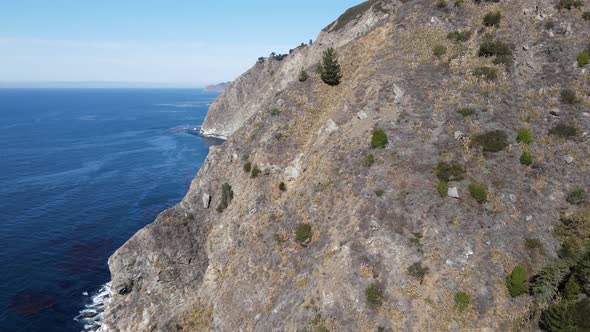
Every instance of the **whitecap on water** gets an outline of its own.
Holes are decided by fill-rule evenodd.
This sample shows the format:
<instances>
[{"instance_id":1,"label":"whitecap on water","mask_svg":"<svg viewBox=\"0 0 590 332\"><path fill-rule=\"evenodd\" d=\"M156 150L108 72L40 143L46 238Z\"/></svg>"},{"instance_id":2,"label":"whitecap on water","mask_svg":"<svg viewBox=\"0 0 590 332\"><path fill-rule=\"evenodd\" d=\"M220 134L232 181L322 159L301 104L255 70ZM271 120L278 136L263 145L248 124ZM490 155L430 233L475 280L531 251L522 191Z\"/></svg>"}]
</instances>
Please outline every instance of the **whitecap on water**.
<instances>
[{"instance_id":1,"label":"whitecap on water","mask_svg":"<svg viewBox=\"0 0 590 332\"><path fill-rule=\"evenodd\" d=\"M73 319L83 324L83 332L87 332L91 331L96 332L107 332L103 325L103 314L105 305L109 303L110 299L110 295L111 281L99 288L98 292L91 297L91 301L85 305L84 309L80 310L78 315Z\"/></svg>"}]
</instances>

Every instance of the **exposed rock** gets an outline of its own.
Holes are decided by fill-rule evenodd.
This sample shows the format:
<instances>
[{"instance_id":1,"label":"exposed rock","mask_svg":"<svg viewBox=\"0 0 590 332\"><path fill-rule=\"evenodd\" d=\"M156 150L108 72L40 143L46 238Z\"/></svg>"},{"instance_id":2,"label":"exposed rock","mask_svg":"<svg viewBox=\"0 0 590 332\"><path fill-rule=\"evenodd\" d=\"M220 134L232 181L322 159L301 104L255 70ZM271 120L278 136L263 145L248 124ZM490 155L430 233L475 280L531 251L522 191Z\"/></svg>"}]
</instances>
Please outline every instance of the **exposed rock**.
<instances>
[{"instance_id":1,"label":"exposed rock","mask_svg":"<svg viewBox=\"0 0 590 332\"><path fill-rule=\"evenodd\" d=\"M202 198L203 208L208 209L210 205L211 200L211 196L209 194L205 193L204 192Z\"/></svg>"},{"instance_id":2,"label":"exposed rock","mask_svg":"<svg viewBox=\"0 0 590 332\"><path fill-rule=\"evenodd\" d=\"M570 155L567 155L564 160L566 160L564 161L568 164L572 164L574 162L574 158Z\"/></svg>"},{"instance_id":3,"label":"exposed rock","mask_svg":"<svg viewBox=\"0 0 590 332\"><path fill-rule=\"evenodd\" d=\"M365 111L361 111L357 113L357 115L358 119L363 120L367 119L368 117L367 113Z\"/></svg>"},{"instance_id":4,"label":"exposed rock","mask_svg":"<svg viewBox=\"0 0 590 332\"><path fill-rule=\"evenodd\" d=\"M460 198L459 194L458 189L457 187L451 187L449 188L448 189L448 196L453 198L458 199Z\"/></svg>"}]
</instances>

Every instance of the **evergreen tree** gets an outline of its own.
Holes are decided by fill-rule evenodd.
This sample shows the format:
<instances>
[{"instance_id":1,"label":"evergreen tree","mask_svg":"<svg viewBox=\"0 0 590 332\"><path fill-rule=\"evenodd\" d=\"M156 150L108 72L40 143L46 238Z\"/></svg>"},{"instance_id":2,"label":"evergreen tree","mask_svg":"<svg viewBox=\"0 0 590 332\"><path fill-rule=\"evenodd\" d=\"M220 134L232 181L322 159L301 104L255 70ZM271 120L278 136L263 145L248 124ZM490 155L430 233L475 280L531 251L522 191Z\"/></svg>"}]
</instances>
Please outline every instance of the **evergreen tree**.
<instances>
[{"instance_id":1,"label":"evergreen tree","mask_svg":"<svg viewBox=\"0 0 590 332\"><path fill-rule=\"evenodd\" d=\"M543 303L547 303L554 298L558 291L559 285L563 282L570 272L570 268L568 262L562 260L558 260L548 265L541 270L534 279L532 287L532 294Z\"/></svg>"},{"instance_id":2,"label":"evergreen tree","mask_svg":"<svg viewBox=\"0 0 590 332\"><path fill-rule=\"evenodd\" d=\"M309 77L308 73L306 72L304 68L301 68L300 72L299 73L298 80L301 82L305 82Z\"/></svg>"},{"instance_id":3,"label":"evergreen tree","mask_svg":"<svg viewBox=\"0 0 590 332\"><path fill-rule=\"evenodd\" d=\"M327 84L333 86L339 85L342 77L340 65L338 63L337 53L332 47L323 52L323 57L322 62L319 68L320 75L322 80Z\"/></svg>"},{"instance_id":4,"label":"evergreen tree","mask_svg":"<svg viewBox=\"0 0 590 332\"><path fill-rule=\"evenodd\" d=\"M546 331L552 332L571 331L574 327L572 313L571 308L565 303L561 303L550 306L542 315L540 323L541 327Z\"/></svg>"}]
</instances>

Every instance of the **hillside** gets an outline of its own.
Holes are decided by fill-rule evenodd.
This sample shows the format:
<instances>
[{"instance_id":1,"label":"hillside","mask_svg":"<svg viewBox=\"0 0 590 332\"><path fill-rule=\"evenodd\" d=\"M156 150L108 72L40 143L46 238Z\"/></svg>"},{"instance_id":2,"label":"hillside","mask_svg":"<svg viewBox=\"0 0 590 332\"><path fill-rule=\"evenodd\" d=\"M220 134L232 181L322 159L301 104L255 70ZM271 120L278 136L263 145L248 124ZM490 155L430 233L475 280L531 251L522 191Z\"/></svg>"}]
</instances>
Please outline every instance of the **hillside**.
<instances>
[{"instance_id":1,"label":"hillside","mask_svg":"<svg viewBox=\"0 0 590 332\"><path fill-rule=\"evenodd\" d=\"M105 323L114 331L524 331L559 323L584 329L590 284L590 257L586 252L590 233L590 209L588 203L590 152L589 76L586 63L590 15L568 1L397 1L373 0L351 9L322 31L314 44L296 50L282 60L264 59L230 85L211 106L202 134L229 137L223 145L213 148L182 202L159 215L155 222L140 231L108 260L112 275L112 301L105 312ZM340 85L327 86L315 71L326 48L336 47L343 76ZM310 78L300 83L297 73L305 67Z\"/></svg>"}]
</instances>

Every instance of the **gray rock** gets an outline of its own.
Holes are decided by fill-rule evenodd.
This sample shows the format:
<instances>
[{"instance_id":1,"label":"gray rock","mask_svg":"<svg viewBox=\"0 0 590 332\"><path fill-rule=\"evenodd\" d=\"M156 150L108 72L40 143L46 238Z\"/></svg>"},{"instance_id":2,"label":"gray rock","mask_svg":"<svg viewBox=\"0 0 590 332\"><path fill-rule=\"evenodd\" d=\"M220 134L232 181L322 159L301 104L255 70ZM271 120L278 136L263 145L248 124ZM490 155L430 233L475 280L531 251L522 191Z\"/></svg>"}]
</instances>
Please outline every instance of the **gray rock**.
<instances>
[{"instance_id":1,"label":"gray rock","mask_svg":"<svg viewBox=\"0 0 590 332\"><path fill-rule=\"evenodd\" d=\"M569 155L564 158L566 159L564 159L567 164L572 164L574 162L574 158L570 155Z\"/></svg>"},{"instance_id":2,"label":"gray rock","mask_svg":"<svg viewBox=\"0 0 590 332\"><path fill-rule=\"evenodd\" d=\"M211 196L209 194L205 193L203 193L202 198L203 207L206 209L208 209L210 205L211 200Z\"/></svg>"},{"instance_id":3,"label":"gray rock","mask_svg":"<svg viewBox=\"0 0 590 332\"><path fill-rule=\"evenodd\" d=\"M365 111L361 111L357 113L357 118L361 120L364 120L368 118L368 116L366 112Z\"/></svg>"},{"instance_id":4,"label":"gray rock","mask_svg":"<svg viewBox=\"0 0 590 332\"><path fill-rule=\"evenodd\" d=\"M459 131L455 131L454 136L455 140L462 140L465 136L465 134L463 132Z\"/></svg>"},{"instance_id":5,"label":"gray rock","mask_svg":"<svg viewBox=\"0 0 590 332\"><path fill-rule=\"evenodd\" d=\"M453 198L458 199L460 198L459 194L458 189L457 187L451 187L449 188L448 189L448 193L447 191L448 196Z\"/></svg>"}]
</instances>

